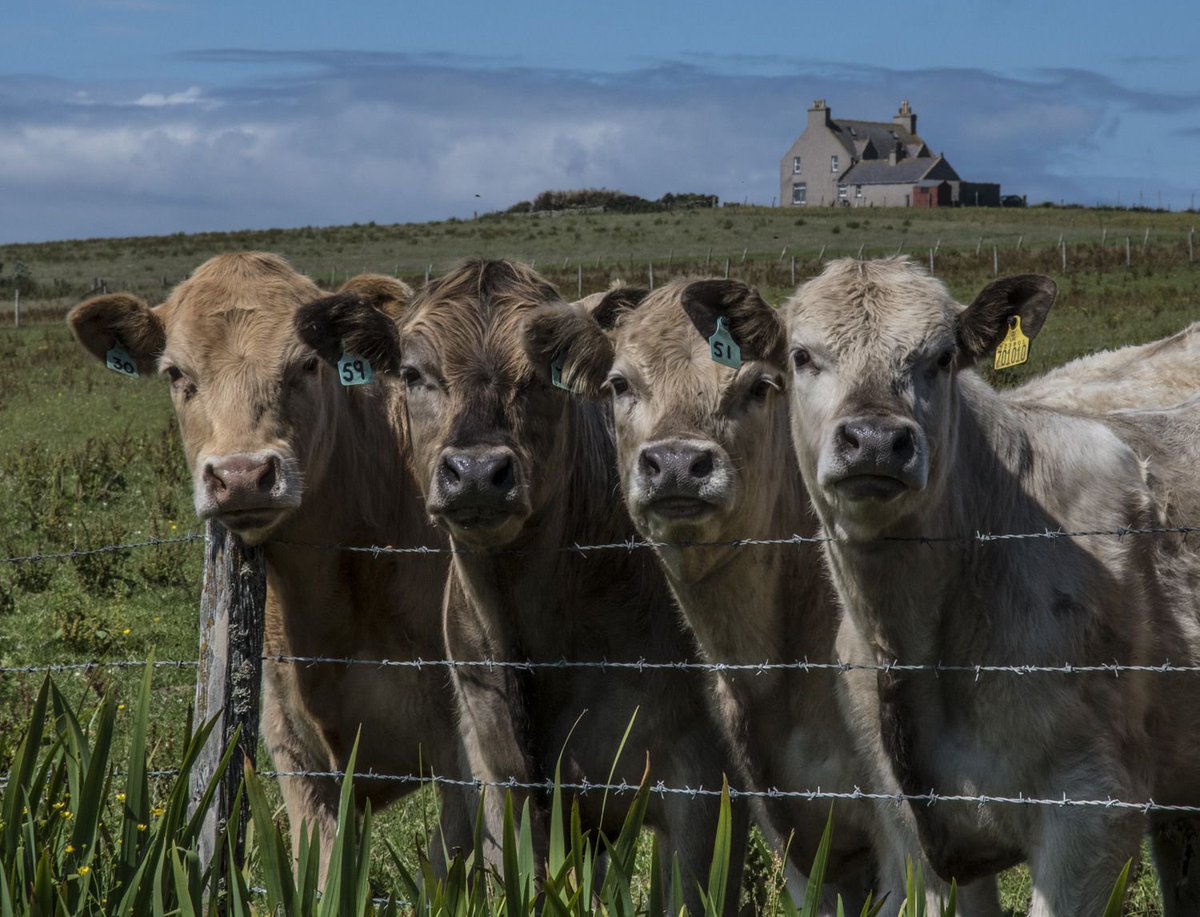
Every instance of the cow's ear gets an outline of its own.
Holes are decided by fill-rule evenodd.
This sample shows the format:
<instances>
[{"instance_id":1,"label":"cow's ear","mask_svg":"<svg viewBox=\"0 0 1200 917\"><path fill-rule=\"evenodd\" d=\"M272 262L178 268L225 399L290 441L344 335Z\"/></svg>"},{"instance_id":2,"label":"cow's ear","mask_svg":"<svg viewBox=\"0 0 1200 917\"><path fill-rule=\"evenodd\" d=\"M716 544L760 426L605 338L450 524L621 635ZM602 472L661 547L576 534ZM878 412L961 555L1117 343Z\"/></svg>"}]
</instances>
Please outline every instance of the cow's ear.
<instances>
[{"instance_id":1,"label":"cow's ear","mask_svg":"<svg viewBox=\"0 0 1200 917\"><path fill-rule=\"evenodd\" d=\"M1028 274L1000 279L986 286L971 304L959 315L957 333L960 350L970 363L992 354L1008 332L1010 319L1019 316L1023 333L1032 340L1040 330L1055 300L1057 287L1053 280L1043 275Z\"/></svg>"},{"instance_id":2,"label":"cow's ear","mask_svg":"<svg viewBox=\"0 0 1200 917\"><path fill-rule=\"evenodd\" d=\"M554 383L590 398L599 397L615 356L613 347L604 330L596 321L594 311L590 313L583 305L559 303L540 307L532 311L524 322L523 337L526 354L539 377L547 383Z\"/></svg>"},{"instance_id":3,"label":"cow's ear","mask_svg":"<svg viewBox=\"0 0 1200 917\"><path fill-rule=\"evenodd\" d=\"M307 304L299 309L294 319L297 335L327 363L335 366L344 353L352 353L368 360L377 372L397 372L402 364L398 331L394 319L367 297L356 293L337 293Z\"/></svg>"},{"instance_id":4,"label":"cow's ear","mask_svg":"<svg viewBox=\"0 0 1200 917\"><path fill-rule=\"evenodd\" d=\"M146 375L156 374L158 361L165 348L166 338L164 326L160 317L141 299L126 292L93 297L78 304L68 314L67 321L73 336L88 352L101 361L107 363L109 351L116 347L122 348L135 361L139 374Z\"/></svg>"},{"instance_id":5,"label":"cow's ear","mask_svg":"<svg viewBox=\"0 0 1200 917\"><path fill-rule=\"evenodd\" d=\"M712 279L691 283L682 292L682 307L699 333L707 340L716 332L718 319L724 319L724 324L740 348L744 359L761 360L782 367L786 365L786 335L778 314L762 298L756 289L736 280Z\"/></svg>"},{"instance_id":6,"label":"cow's ear","mask_svg":"<svg viewBox=\"0 0 1200 917\"><path fill-rule=\"evenodd\" d=\"M397 319L411 302L414 294L412 288L403 281L387 275L367 273L354 276L344 283L336 292L360 295L394 319Z\"/></svg>"},{"instance_id":7,"label":"cow's ear","mask_svg":"<svg viewBox=\"0 0 1200 917\"><path fill-rule=\"evenodd\" d=\"M649 290L635 287L617 286L605 293L591 313L593 319L605 332L614 329L621 316L639 307L649 294Z\"/></svg>"}]
</instances>

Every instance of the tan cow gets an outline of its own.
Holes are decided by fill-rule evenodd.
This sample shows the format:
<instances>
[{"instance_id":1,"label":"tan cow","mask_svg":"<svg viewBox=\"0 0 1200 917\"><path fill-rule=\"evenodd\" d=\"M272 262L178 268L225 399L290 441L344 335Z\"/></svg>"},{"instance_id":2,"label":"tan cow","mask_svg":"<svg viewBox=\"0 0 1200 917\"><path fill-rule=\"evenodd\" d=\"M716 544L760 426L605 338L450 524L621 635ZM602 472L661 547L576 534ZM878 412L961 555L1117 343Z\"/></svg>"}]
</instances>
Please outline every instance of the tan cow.
<instances>
[{"instance_id":1,"label":"tan cow","mask_svg":"<svg viewBox=\"0 0 1200 917\"><path fill-rule=\"evenodd\" d=\"M405 660L444 657L440 600L448 563L434 556L388 556L340 552L322 545L415 545L444 543L427 521L418 489L397 457L404 433L393 425L384 386L342 387L336 374L296 337L293 322L295 310L322 295L312 283L275 255L246 253L216 256L203 264L155 309L129 294L105 295L82 302L68 317L79 343L102 361L116 348L143 374L167 376L193 483L195 510L202 519L215 519L250 543L264 543L269 578L264 650L267 655ZM361 727L358 768L391 774L459 774L460 750L453 724L453 697L446 676L434 672L337 664L265 664L263 737L278 771L342 771ZM295 844L303 821L320 830L325 870L338 809L338 781L318 778L288 778L280 780ZM398 281L368 275L347 284L362 299L398 313L411 291ZM472 814L462 793L444 794L446 838L452 846L469 845ZM414 790L415 784L359 781L358 799L378 807Z\"/></svg>"},{"instance_id":2,"label":"tan cow","mask_svg":"<svg viewBox=\"0 0 1200 917\"><path fill-rule=\"evenodd\" d=\"M1081 357L1005 392L1004 397L1030 406L1035 405L1064 411L1094 414L1125 409L1144 409L1154 406L1169 406L1185 401L1200 389L1200 321L1167 338L1142 345L1133 345Z\"/></svg>"},{"instance_id":3,"label":"tan cow","mask_svg":"<svg viewBox=\"0 0 1200 917\"><path fill-rule=\"evenodd\" d=\"M678 661L696 658L654 557L645 551L576 552L572 546L620 543L635 534L618 500L610 412L551 385L550 367L530 363L522 347L522 324L538 307L562 304L555 290L527 266L503 261L471 261L425 287L405 313L398 330L370 308L340 314L336 322L308 323L305 309L300 314L301 335L329 360L341 345L384 354L379 363L402 378L413 473L422 486L429 514L449 535L456 553L446 599L446 630L451 657L457 661ZM539 783L553 777L560 761L563 782L639 781L647 767L650 780L672 787L718 787L734 766L700 679L673 671L624 672L571 668L528 671L476 666L454 670L461 724L474 774L488 782ZM685 875L686 903L697 912L696 883L708 870L718 809L713 797L652 795L646 821L662 836L666 856L678 855ZM620 800L590 793L578 796L584 825L615 837L625 815ZM735 911L747 820L744 805L736 802L727 914ZM531 800L538 849L545 851L547 795L516 789L516 802ZM497 860L503 796L488 794L488 858ZM634 723L623 756L615 762L622 735Z\"/></svg>"},{"instance_id":4,"label":"tan cow","mask_svg":"<svg viewBox=\"0 0 1200 917\"><path fill-rule=\"evenodd\" d=\"M825 531L836 539L824 546L834 583L847 612L838 645L841 657L869 664L951 665L1196 664L1200 659L1200 615L1195 592L1200 566L1194 547L1166 537L1093 537L976 542L974 532L1117 531L1179 523L1162 497L1175 485L1195 493L1200 447L1200 398L1170 412L1126 412L1103 422L1002 399L969 368L995 351L1017 316L1030 337L1038 332L1055 290L1046 277L1022 276L991 283L967 309L954 302L943 285L903 258L874 262L839 261L802 287L783 309L792 371L792 431L800 467ZM907 794L926 793L1196 804L1199 800L1200 683L1130 672L1120 675L1014 675L884 670L851 683L856 707L877 732L880 760ZM1190 863L1197 832L1195 817L1104 806L919 804L908 807L906 820L940 875L970 878L1029 861L1035 915L1099 914L1124 861L1136 855L1149 820L1168 914L1198 913L1200 869ZM924 536L962 540L929 544ZM1197 505L1188 494L1177 505Z\"/></svg>"},{"instance_id":5,"label":"tan cow","mask_svg":"<svg viewBox=\"0 0 1200 917\"><path fill-rule=\"evenodd\" d=\"M592 397L612 399L618 463L627 509L643 537L652 540L676 598L708 661L741 664L833 661L839 612L815 546L735 546L734 540L817 536L817 525L799 474L789 433L785 339L771 309L753 289L735 280L676 280L654 291L617 289L599 301L541 309L527 323L527 348L534 363L544 364L563 352L570 384ZM870 762L856 752L854 733L838 706L843 681L837 673L776 670L727 672L714 676L724 726L742 760L744 774L757 789L850 791L872 785ZM903 898L904 860L895 850L879 850L888 867L879 872L872 850L878 835L874 805L852 802L838 805L822 913L835 913L837 894L854 914L870 888L897 901ZM804 800L769 800L760 816L765 831L789 843L790 862L801 874L809 869L824 829L827 807ZM998 912L994 883L962 890L961 913ZM710 345L719 318L741 350L737 368L715 362Z\"/></svg>"}]
</instances>

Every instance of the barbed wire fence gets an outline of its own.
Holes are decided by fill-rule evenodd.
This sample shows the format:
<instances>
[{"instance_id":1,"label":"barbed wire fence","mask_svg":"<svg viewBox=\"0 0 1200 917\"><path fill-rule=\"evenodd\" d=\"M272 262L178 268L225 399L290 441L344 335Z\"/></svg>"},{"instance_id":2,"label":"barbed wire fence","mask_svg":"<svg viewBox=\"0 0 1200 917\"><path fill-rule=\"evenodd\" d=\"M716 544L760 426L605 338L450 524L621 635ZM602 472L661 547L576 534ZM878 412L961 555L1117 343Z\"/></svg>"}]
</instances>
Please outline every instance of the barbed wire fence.
<instances>
[{"instance_id":1,"label":"barbed wire fence","mask_svg":"<svg viewBox=\"0 0 1200 917\"><path fill-rule=\"evenodd\" d=\"M262 665L366 667L387 670L511 669L529 673L553 670L598 670L615 674L658 672L757 675L782 672L847 674L855 671L984 677L1089 676L1118 678L1131 673L1186 676L1200 674L1200 664L1163 661L1150 664L1095 660L1000 664L953 660L914 664L901 660L867 663L838 660L764 660L756 662L626 659L400 659L266 654L262 645L266 597L266 562L262 547L248 547L214 521L203 532L57 551L0 557L0 566L75 560L79 558L204 542L205 560L199 614L199 652L196 660L109 659L59 663L0 666L0 677L67 674L82 675L100 670L163 669L196 671L194 723L219 719L190 777L191 799L197 802L235 736L241 735L200 839L200 854L205 863L214 855L216 839L230 816L244 762L256 761ZM958 804L1125 810L1153 813L1200 814L1200 804L1167 804L1146 800L941 793L935 787L924 793L882 792L862 787L818 788L729 787L730 798L925 805ZM1051 543L1064 539L1162 537L1186 538L1200 533L1200 526L1175 526L1005 533L989 532L891 539L927 545L974 545L986 548L1021 542ZM445 787L552 792L553 781L486 780L425 774L264 769L256 773L267 779L356 780ZM794 534L786 537L666 543L638 538L608 543L494 551L489 554L571 553L586 558L597 552L705 548L816 548L834 538ZM308 542L279 542L294 547L368 554L378 559L396 555L438 556L479 553L446 546L343 545ZM628 794L640 790L640 785L584 780L557 785L566 792ZM702 786L668 786L660 782L648 786L651 795L698 798L720 796L722 789ZM151 779L166 780L180 776L178 769L149 771ZM244 833L237 839L236 865L242 865ZM0 773L0 788L7 784L10 775ZM244 832L248 811L238 821Z\"/></svg>"}]
</instances>

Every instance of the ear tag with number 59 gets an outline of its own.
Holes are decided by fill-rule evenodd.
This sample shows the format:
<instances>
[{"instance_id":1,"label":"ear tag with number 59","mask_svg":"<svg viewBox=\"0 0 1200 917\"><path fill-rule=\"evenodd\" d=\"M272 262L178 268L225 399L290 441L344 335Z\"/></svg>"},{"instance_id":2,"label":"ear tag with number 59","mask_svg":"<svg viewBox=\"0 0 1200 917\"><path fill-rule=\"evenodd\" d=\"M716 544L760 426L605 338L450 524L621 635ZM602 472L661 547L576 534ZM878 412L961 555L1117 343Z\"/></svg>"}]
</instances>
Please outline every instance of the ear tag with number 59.
<instances>
[{"instance_id":1,"label":"ear tag with number 59","mask_svg":"<svg viewBox=\"0 0 1200 917\"><path fill-rule=\"evenodd\" d=\"M552 384L558 388L570 392L572 388L563 381L563 374L565 367L567 356L566 351L557 355L550 364L550 375Z\"/></svg>"},{"instance_id":2,"label":"ear tag with number 59","mask_svg":"<svg viewBox=\"0 0 1200 917\"><path fill-rule=\"evenodd\" d=\"M113 371L132 378L138 378L139 374L136 363L132 357L118 343L106 353L106 367Z\"/></svg>"},{"instance_id":3,"label":"ear tag with number 59","mask_svg":"<svg viewBox=\"0 0 1200 917\"><path fill-rule=\"evenodd\" d=\"M739 345L735 341L724 323L724 318L718 318L716 328L713 334L709 339L711 357L713 361L735 369L740 368L742 362Z\"/></svg>"},{"instance_id":4,"label":"ear tag with number 59","mask_svg":"<svg viewBox=\"0 0 1200 917\"><path fill-rule=\"evenodd\" d=\"M994 370L1001 370L1013 367L1024 363L1028 360L1030 340L1021 330L1020 316L1014 316L1009 319L1009 329L1005 337L996 350L994 361Z\"/></svg>"},{"instance_id":5,"label":"ear tag with number 59","mask_svg":"<svg viewBox=\"0 0 1200 917\"><path fill-rule=\"evenodd\" d=\"M363 357L349 352L344 352L337 365L339 381L344 386L352 386L368 384L373 381L373 370L369 361Z\"/></svg>"}]
</instances>

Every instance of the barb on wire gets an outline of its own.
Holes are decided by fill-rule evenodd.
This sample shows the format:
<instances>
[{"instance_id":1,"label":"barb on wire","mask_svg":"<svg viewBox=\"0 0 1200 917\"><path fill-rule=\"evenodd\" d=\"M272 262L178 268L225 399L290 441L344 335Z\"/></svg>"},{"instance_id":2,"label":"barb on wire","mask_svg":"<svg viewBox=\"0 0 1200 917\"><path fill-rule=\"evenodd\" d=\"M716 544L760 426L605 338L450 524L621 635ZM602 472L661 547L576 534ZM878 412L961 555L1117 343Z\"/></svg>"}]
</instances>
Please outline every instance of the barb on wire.
<instances>
[{"instance_id":1,"label":"barb on wire","mask_svg":"<svg viewBox=\"0 0 1200 917\"><path fill-rule=\"evenodd\" d=\"M75 549L65 552L45 553L41 552L23 556L16 556L0 558L0 564L20 564L32 562L55 560L72 560L78 558L97 555L117 553L141 548L193 543L204 539L203 533L192 533L181 536L166 538L150 538L142 541L116 545L109 545L84 549Z\"/></svg>"},{"instance_id":2,"label":"barb on wire","mask_svg":"<svg viewBox=\"0 0 1200 917\"><path fill-rule=\"evenodd\" d=\"M1160 812L1200 814L1200 806L1113 799L1078 799L1065 796L1052 798L1024 796L945 794L932 790L918 794L865 791L857 787L849 791L833 791L820 788L799 790L781 790L774 788L759 790L738 789L730 787L730 798L789 799L809 801L849 800L932 805L939 803L966 803L982 806L995 804L1052 807L1098 808L1139 811L1145 813ZM331 771L261 771L258 776L276 779L325 779L342 780L349 776L354 779L484 789L526 790L549 793L556 788L552 780L523 782L513 778L499 781L453 778L436 775L391 775L372 772ZM637 792L641 786L623 780L618 783L595 783L585 780L575 783L559 782L558 789L579 793L600 792L619 795ZM702 787L669 787L660 781L649 786L650 792L659 796L720 797L723 790Z\"/></svg>"}]
</instances>

